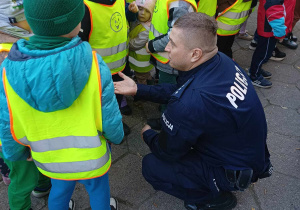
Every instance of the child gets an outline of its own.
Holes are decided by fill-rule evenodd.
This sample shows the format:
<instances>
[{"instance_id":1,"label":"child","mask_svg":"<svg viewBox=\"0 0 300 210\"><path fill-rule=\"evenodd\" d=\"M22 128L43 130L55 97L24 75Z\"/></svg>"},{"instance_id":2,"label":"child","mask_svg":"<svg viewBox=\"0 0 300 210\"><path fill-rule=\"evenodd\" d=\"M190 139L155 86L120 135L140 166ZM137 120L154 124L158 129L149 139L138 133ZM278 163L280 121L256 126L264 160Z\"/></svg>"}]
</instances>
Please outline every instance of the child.
<instances>
[{"instance_id":1,"label":"child","mask_svg":"<svg viewBox=\"0 0 300 210\"><path fill-rule=\"evenodd\" d=\"M139 10L138 15L138 20L131 23L129 37L130 41L129 42L129 64L131 69L135 71L135 73L138 83L143 84L147 84L147 80L150 83L153 79L150 73L151 70L154 70L154 66L149 62L151 56L146 50L145 46L148 41L150 27L152 16L153 11L155 6L156 0L136 0L136 4Z\"/></svg>"},{"instance_id":2,"label":"child","mask_svg":"<svg viewBox=\"0 0 300 210\"><path fill-rule=\"evenodd\" d=\"M9 130L10 123L6 120L9 117L7 112L1 112L0 120L0 136L0 155L9 168L9 179L5 177L7 177L7 172L5 172L5 168L2 169L5 174L3 179L5 183L9 183L8 192L8 198L10 209L13 210L23 209L26 210L31 208L31 192L34 197L40 198L45 196L49 194L51 186L51 182L49 178L41 174L37 169L33 161L27 161L27 155L23 156L24 146L17 144L13 141L6 143L11 145L6 146L6 148L13 148L14 151L7 151L6 155L9 160L3 157L2 149L1 145L1 138L6 139L12 139L11 132L4 132ZM0 59L1 64L3 60L6 57L12 46L12 43L0 43L0 49L1 55ZM6 108L6 104L0 102L0 109ZM0 94L0 101L4 100L5 96Z\"/></svg>"},{"instance_id":3,"label":"child","mask_svg":"<svg viewBox=\"0 0 300 210\"><path fill-rule=\"evenodd\" d=\"M34 34L28 41L23 39L14 44L9 54L0 67L1 78L0 95L0 124L10 125L12 126L1 126L0 137L4 156L8 159L17 156L25 158L29 161L33 160L39 171L45 175L51 177L52 187L48 202L49 210L66 210L70 207L74 210L74 202L69 203L77 180L85 185L90 197L91 209L114 210L118 208L114 199L114 206L110 206L110 192L108 178L108 173L111 163L111 154L106 139L113 143L119 144L124 137L121 118L114 92L110 71L100 56L95 53L87 42L82 42L77 35L81 27L80 23L84 15L84 4L82 0L24 0L25 16ZM102 133L102 137L98 137L98 131ZM23 145L28 147L21 147L17 142ZM15 148L20 148L17 152Z\"/></svg>"}]
</instances>

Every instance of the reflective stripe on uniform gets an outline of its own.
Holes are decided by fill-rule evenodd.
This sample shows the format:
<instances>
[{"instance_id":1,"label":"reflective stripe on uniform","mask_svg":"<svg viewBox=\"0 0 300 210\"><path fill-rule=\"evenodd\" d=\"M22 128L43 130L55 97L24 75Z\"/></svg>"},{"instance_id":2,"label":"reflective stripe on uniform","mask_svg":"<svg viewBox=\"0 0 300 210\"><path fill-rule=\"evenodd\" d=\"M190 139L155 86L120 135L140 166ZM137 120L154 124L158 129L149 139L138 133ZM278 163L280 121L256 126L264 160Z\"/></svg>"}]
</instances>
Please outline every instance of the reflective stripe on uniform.
<instances>
[{"instance_id":1,"label":"reflective stripe on uniform","mask_svg":"<svg viewBox=\"0 0 300 210\"><path fill-rule=\"evenodd\" d=\"M110 48L96 49L95 49L97 52L98 53L103 57L104 56L109 56L114 55L118 53L127 49L127 42L124 42L116 46Z\"/></svg>"},{"instance_id":2,"label":"reflective stripe on uniform","mask_svg":"<svg viewBox=\"0 0 300 210\"><path fill-rule=\"evenodd\" d=\"M53 173L77 173L91 171L98 169L102 167L109 161L110 157L110 152L109 147L107 144L107 149L105 154L100 158L91 160L84 161L70 162L42 163L39 162L35 160L34 161L37 167L42 169L43 170Z\"/></svg>"},{"instance_id":3,"label":"reflective stripe on uniform","mask_svg":"<svg viewBox=\"0 0 300 210\"><path fill-rule=\"evenodd\" d=\"M252 9L244 11L243 11L239 13L231 12L229 11L222 15L224 17L226 17L230 19L239 19L247 16L251 10Z\"/></svg>"},{"instance_id":4,"label":"reflective stripe on uniform","mask_svg":"<svg viewBox=\"0 0 300 210\"><path fill-rule=\"evenodd\" d=\"M29 142L27 138L28 137L24 137L20 139L19 140L19 141L26 145L30 145L32 151L37 152L43 152L56 150L72 148L93 148L98 147L102 145L99 137L98 135L96 136L73 136L59 137L51 139L46 139L37 141L33 141Z\"/></svg>"}]
</instances>

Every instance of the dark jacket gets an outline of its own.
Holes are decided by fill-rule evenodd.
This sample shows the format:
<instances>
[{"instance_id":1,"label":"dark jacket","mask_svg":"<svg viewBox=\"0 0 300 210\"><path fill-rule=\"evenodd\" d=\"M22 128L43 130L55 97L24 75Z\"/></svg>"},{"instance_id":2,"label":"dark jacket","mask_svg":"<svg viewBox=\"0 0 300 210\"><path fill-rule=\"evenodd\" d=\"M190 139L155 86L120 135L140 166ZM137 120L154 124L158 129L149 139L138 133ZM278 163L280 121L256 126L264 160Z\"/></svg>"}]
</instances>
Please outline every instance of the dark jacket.
<instances>
[{"instance_id":1,"label":"dark jacket","mask_svg":"<svg viewBox=\"0 0 300 210\"><path fill-rule=\"evenodd\" d=\"M139 98L161 103L168 103L167 108L161 117L162 129L161 133L157 133L153 130L149 130L143 133L144 140L148 145L153 153L159 158L168 161L177 161L187 155L196 153L199 159L214 167L221 166L228 169L239 170L249 168L253 169L256 175L261 174L269 163L269 153L266 145L267 131L267 126L264 111L259 99L249 79L242 69L228 57L219 52L210 60L192 70L185 72L179 72L178 85L164 84L153 86L138 85L138 89L136 97Z\"/></svg>"}]
</instances>

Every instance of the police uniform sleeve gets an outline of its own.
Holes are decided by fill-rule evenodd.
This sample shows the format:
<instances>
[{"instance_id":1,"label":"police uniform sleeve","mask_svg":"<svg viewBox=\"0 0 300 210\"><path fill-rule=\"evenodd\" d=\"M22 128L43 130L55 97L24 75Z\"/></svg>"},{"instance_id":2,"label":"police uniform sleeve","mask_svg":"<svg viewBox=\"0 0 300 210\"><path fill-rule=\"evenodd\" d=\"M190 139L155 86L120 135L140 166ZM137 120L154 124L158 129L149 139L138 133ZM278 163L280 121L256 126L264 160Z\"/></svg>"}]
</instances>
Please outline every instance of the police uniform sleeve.
<instances>
[{"instance_id":1,"label":"police uniform sleeve","mask_svg":"<svg viewBox=\"0 0 300 210\"><path fill-rule=\"evenodd\" d=\"M172 94L178 87L176 84L170 84L164 83L166 84L161 84L153 86L140 84L137 84L137 92L135 98L135 99L139 100L140 99L150 101L156 103L167 104L169 99Z\"/></svg>"},{"instance_id":2,"label":"police uniform sleeve","mask_svg":"<svg viewBox=\"0 0 300 210\"><path fill-rule=\"evenodd\" d=\"M202 110L196 108L197 106L202 107L197 101L191 101L191 107L188 106L183 102L176 100L168 104L167 110L162 114L161 120L162 126L162 130L159 134L152 130L148 130L142 134L145 142L149 147L152 153L161 159L168 161L176 161L178 160L190 152L193 146L200 140L203 133L203 126L205 118L200 116L203 116Z\"/></svg>"}]
</instances>

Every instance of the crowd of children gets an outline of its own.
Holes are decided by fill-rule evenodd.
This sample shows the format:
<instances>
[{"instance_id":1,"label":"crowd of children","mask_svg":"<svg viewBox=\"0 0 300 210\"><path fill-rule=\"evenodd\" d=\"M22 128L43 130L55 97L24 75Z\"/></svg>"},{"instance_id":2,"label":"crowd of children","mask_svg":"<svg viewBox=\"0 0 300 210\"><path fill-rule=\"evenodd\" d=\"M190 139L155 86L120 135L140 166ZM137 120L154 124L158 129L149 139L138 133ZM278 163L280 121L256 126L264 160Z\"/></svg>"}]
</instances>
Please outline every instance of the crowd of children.
<instances>
[{"instance_id":1,"label":"crowd of children","mask_svg":"<svg viewBox=\"0 0 300 210\"><path fill-rule=\"evenodd\" d=\"M218 48L232 58L231 47L236 33L239 38L251 41L250 48L255 50L250 69L250 77L254 85L267 89L273 85L269 80L271 73L263 70L261 66L269 60L284 60L285 54L276 48L277 42L291 49L297 49L297 39L291 32L300 16L300 0L270 1L261 0L259 5L258 24L257 32L252 37L246 30L246 20L258 1L219 1L213 2L189 0L170 1L166 0L144 0L128 1L125 5L124 0L50 0L40 1L32 0L16 1L6 0L0 3L0 31L22 39L13 45L7 59L2 63L0 71L3 76L0 89L0 139L3 145L0 155L0 170L3 182L9 186L9 205L12 210L22 209L26 210L31 208L30 193L37 197L46 196L51 189L49 200L49 210L74 209L74 202L70 199L75 186L76 180L84 184L90 196L92 209L117 209L117 201L110 197L107 172L111 163L110 147L106 142L118 144L123 140L123 131L129 135L130 128L121 121L121 114L132 113L123 95L114 95L112 81L123 80L117 73L121 71L128 75L134 74L138 84L154 84L155 73L161 83L176 83L178 72L168 65L168 58L164 50L169 40L168 36L176 19L187 13L197 11L216 17L219 24L218 35ZM223 17L230 12L244 14L242 21L232 35L230 26ZM160 129L160 119L149 119L148 124L153 128ZM76 117L70 115L80 109L86 110ZM66 141L65 145L58 145L59 139ZM16 70L20 68L25 71L20 75ZM49 154L60 158L48 159ZM23 114L24 110L29 110L30 114ZM69 151L54 153L53 150ZM97 88L91 88L91 84L95 84ZM90 101L86 105L82 100ZM70 124L62 128L62 124ZM102 135L99 139L97 131ZM80 161L88 163L80 165ZM31 75L25 72L31 70ZM50 120L44 124L44 119ZM88 152L90 158L85 158ZM54 142L51 147L50 140ZM209 8L204 6L209 4ZM31 120L27 121L28 116Z\"/></svg>"}]
</instances>

